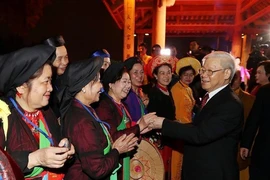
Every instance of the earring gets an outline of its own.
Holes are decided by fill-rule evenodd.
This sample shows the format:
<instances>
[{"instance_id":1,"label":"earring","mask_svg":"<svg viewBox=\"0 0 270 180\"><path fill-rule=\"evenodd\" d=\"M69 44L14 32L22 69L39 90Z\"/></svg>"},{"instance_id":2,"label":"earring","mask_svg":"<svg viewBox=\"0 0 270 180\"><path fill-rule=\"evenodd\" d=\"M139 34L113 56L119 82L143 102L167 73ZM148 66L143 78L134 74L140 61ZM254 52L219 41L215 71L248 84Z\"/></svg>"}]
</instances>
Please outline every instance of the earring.
<instances>
[{"instance_id":1,"label":"earring","mask_svg":"<svg viewBox=\"0 0 270 180\"><path fill-rule=\"evenodd\" d=\"M83 88L82 91L84 93L87 91Z\"/></svg>"},{"instance_id":2,"label":"earring","mask_svg":"<svg viewBox=\"0 0 270 180\"><path fill-rule=\"evenodd\" d=\"M22 95L22 93L16 92L16 94L20 99Z\"/></svg>"}]
</instances>

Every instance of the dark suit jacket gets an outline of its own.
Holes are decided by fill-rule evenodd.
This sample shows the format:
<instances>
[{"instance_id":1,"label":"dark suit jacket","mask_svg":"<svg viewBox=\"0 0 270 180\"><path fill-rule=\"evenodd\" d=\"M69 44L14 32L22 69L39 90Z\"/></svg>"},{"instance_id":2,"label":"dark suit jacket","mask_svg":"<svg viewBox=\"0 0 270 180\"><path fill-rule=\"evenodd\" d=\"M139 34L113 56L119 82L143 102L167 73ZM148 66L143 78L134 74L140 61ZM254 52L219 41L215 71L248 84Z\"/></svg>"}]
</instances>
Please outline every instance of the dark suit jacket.
<instances>
[{"instance_id":1,"label":"dark suit jacket","mask_svg":"<svg viewBox=\"0 0 270 180\"><path fill-rule=\"evenodd\" d=\"M269 110L270 104L270 84L261 87L256 95L256 99L246 122L242 140L241 143L241 147L244 147L248 149L251 149L253 142L255 136L258 131L253 148L252 153L251 160L251 164L256 166L262 170L269 172L270 168L269 169L270 153L270 108Z\"/></svg>"},{"instance_id":2,"label":"dark suit jacket","mask_svg":"<svg viewBox=\"0 0 270 180\"><path fill-rule=\"evenodd\" d=\"M195 118L193 124L183 124L166 120L163 122L162 133L167 136L185 140L182 176L182 180L239 180L239 172L237 162L237 153L239 138L243 123L243 108L239 99L228 86L227 86L211 98L201 111Z\"/></svg>"}]
</instances>

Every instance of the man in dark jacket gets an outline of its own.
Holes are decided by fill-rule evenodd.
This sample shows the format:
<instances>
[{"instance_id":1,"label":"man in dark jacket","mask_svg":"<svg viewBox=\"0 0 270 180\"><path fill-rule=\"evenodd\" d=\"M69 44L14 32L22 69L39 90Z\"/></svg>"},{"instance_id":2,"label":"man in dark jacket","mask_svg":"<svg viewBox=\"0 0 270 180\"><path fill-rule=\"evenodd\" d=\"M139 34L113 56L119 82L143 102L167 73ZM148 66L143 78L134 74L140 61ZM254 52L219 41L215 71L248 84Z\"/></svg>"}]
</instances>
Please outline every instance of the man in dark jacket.
<instances>
[{"instance_id":1,"label":"man in dark jacket","mask_svg":"<svg viewBox=\"0 0 270 180\"><path fill-rule=\"evenodd\" d=\"M270 84L268 83L260 88L256 96L256 99L249 115L246 122L242 140L241 141L240 156L245 160L249 156L250 152L254 139L255 139L253 149L251 155L251 164L249 168L250 180L270 180L270 173L269 175L270 167L269 165L270 157L270 113L269 109L270 105ZM256 135L256 140L255 138Z\"/></svg>"},{"instance_id":2,"label":"man in dark jacket","mask_svg":"<svg viewBox=\"0 0 270 180\"><path fill-rule=\"evenodd\" d=\"M235 67L234 58L228 53L219 51L215 51L205 57L205 60L203 65L199 72L201 77L202 88L208 91L204 99L203 97L201 110L196 116L192 124L183 124L176 122L167 120L163 118L157 118L153 121L148 122L151 128L162 128L162 135L181 139L185 141L184 149L184 153L182 175L182 180L239 180L239 171L237 161L238 144L243 122L243 107L238 97L231 89L229 84L235 72Z\"/></svg>"}]
</instances>

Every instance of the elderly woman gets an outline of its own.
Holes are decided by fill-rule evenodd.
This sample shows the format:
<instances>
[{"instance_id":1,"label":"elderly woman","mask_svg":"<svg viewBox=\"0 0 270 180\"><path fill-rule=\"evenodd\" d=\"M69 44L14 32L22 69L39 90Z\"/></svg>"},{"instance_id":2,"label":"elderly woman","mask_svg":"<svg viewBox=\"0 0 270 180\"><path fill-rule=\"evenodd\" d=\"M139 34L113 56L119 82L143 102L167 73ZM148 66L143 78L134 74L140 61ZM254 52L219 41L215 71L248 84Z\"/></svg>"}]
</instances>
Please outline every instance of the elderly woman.
<instances>
[{"instance_id":1,"label":"elderly woman","mask_svg":"<svg viewBox=\"0 0 270 180\"><path fill-rule=\"evenodd\" d=\"M113 179L117 178L117 171L119 168L119 155L131 151L137 143L138 138L134 137L133 133L128 135L124 134L114 141L111 136L108 130L110 127L107 122L102 121L91 106L92 103L99 101L99 97L102 90L102 85L100 81L100 77L99 72L104 61L99 57L95 57L84 61L78 61L70 65L69 66L63 76L64 88L59 92L59 96L61 104L60 106L62 131L64 135L70 138L74 145L76 150L76 159L73 165L69 168L65 179L78 179L82 180L95 179Z\"/></svg>"},{"instance_id":2,"label":"elderly woman","mask_svg":"<svg viewBox=\"0 0 270 180\"><path fill-rule=\"evenodd\" d=\"M175 106L176 118L180 123L192 123L193 108L195 105L195 101L193 97L192 89L189 86L192 82L194 78L198 73L201 66L199 61L197 59L190 57L186 57L179 60L176 65L176 72L180 79L172 88L171 91ZM174 180L180 180L181 178L182 165L183 155L183 145L180 141L176 141L174 146L174 150L172 151L171 174L171 179Z\"/></svg>"},{"instance_id":3,"label":"elderly woman","mask_svg":"<svg viewBox=\"0 0 270 180\"><path fill-rule=\"evenodd\" d=\"M47 62L54 54L55 48L44 45L40 45L28 48L25 48L1 57L1 61L5 61L0 70L0 91L4 94L6 101L10 106L11 113L8 117L8 123L4 125L0 130L0 146L6 149L8 153L12 156L23 172L26 179L63 179L65 173L58 168L63 167L67 159L74 154L74 146L68 147L68 141L66 138L61 140L59 133L60 129L55 116L50 108L42 108L48 105L52 87L51 83L52 71L51 67Z\"/></svg>"},{"instance_id":4,"label":"elderly woman","mask_svg":"<svg viewBox=\"0 0 270 180\"><path fill-rule=\"evenodd\" d=\"M148 97L143 94L141 87L143 85L144 75L143 65L141 60L136 57L132 57L127 59L124 63L129 73L130 78L131 82L131 89L128 94L126 98L123 101L123 102L127 108L130 113L130 114L134 125L146 112L145 106L147 105L149 101Z\"/></svg>"},{"instance_id":5,"label":"elderly woman","mask_svg":"<svg viewBox=\"0 0 270 180\"><path fill-rule=\"evenodd\" d=\"M102 97L96 110L99 117L110 125L110 133L114 139L125 133L126 134L134 133L139 138L140 133L144 133L148 130L144 120L150 119L154 119L155 117L154 113L149 114L145 115L139 120L137 124L131 127L132 118L131 118L130 114L123 104L122 104L121 100L126 97L129 92L131 88L131 83L129 75L126 68L125 68L123 63L119 63L113 64L105 71L103 78L103 83L106 93ZM126 153L128 154L124 154L123 163L124 168L123 179L130 179L130 166L129 168L131 154Z\"/></svg>"},{"instance_id":6,"label":"elderly woman","mask_svg":"<svg viewBox=\"0 0 270 180\"><path fill-rule=\"evenodd\" d=\"M172 74L175 70L174 62L172 58L168 56L159 55L153 58L149 63L147 68L149 76L155 79L156 82L154 87L150 90L149 97L149 103L147 107L148 112L156 112L156 116L164 117L171 120L175 120L175 108L174 103L171 92L168 87L172 79ZM157 131L156 134L151 136L150 140L157 140L155 143L158 147L162 156L165 168L166 175L165 179L170 179L170 173L171 155L172 149L167 145L171 145L171 140L160 136L161 135L160 131Z\"/></svg>"},{"instance_id":7,"label":"elderly woman","mask_svg":"<svg viewBox=\"0 0 270 180\"><path fill-rule=\"evenodd\" d=\"M147 68L149 76L155 79L155 86L150 90L149 97L149 103L146 109L150 112L156 112L158 116L173 120L175 119L175 109L174 102L172 98L171 91L167 88L170 83L172 79L172 72L175 71L175 66L173 66L173 61L169 56L165 56L159 55L152 59Z\"/></svg>"}]
</instances>

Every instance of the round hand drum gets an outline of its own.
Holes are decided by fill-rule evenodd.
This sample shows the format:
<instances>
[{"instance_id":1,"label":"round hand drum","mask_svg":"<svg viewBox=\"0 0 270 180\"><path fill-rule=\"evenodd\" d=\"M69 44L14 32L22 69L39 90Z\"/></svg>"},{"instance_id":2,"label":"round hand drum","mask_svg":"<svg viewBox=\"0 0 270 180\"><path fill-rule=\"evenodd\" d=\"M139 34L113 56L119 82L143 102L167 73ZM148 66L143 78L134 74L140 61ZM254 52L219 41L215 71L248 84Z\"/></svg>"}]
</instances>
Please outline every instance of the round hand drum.
<instances>
[{"instance_id":1,"label":"round hand drum","mask_svg":"<svg viewBox=\"0 0 270 180\"><path fill-rule=\"evenodd\" d=\"M141 141L138 147L137 152L134 156L130 161L130 179L133 180L163 180L164 178L164 166L162 158L157 148L146 140L141 140Z\"/></svg>"}]
</instances>

